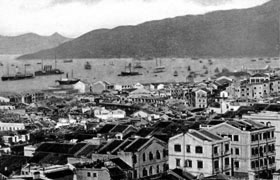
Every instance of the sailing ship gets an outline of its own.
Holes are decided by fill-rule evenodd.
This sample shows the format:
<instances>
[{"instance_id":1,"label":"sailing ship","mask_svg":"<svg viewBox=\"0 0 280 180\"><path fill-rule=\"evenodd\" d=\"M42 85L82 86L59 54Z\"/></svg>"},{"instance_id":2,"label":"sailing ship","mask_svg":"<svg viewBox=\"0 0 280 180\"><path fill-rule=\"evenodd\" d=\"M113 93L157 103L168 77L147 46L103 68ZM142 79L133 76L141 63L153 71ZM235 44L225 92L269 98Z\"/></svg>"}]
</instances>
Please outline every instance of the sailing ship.
<instances>
[{"instance_id":1,"label":"sailing ship","mask_svg":"<svg viewBox=\"0 0 280 180\"><path fill-rule=\"evenodd\" d=\"M84 67L86 70L90 70L91 68L91 64L87 61L84 66Z\"/></svg>"},{"instance_id":2,"label":"sailing ship","mask_svg":"<svg viewBox=\"0 0 280 180\"><path fill-rule=\"evenodd\" d=\"M121 74L117 75L120 76L132 76L143 75L141 74L140 73L136 71L132 71L132 66L130 62L127 67L126 65L125 67L125 71L122 71Z\"/></svg>"},{"instance_id":3,"label":"sailing ship","mask_svg":"<svg viewBox=\"0 0 280 180\"><path fill-rule=\"evenodd\" d=\"M55 67L53 70L51 65L43 65L43 61L41 62L42 68L41 66L41 70L37 71L34 72L35 76L40 76L55 75L64 74L64 72L59 69L56 68L56 59L55 62Z\"/></svg>"},{"instance_id":4,"label":"sailing ship","mask_svg":"<svg viewBox=\"0 0 280 180\"><path fill-rule=\"evenodd\" d=\"M158 63L157 58L156 60L156 67L155 67L153 72L156 73L160 73L165 72L165 66L162 66L161 61L160 59L159 64Z\"/></svg>"},{"instance_id":5,"label":"sailing ship","mask_svg":"<svg viewBox=\"0 0 280 180\"><path fill-rule=\"evenodd\" d=\"M73 69L72 71L72 78L68 78L68 73L66 73L66 78L61 78L60 80L56 80L57 83L58 81L59 85L71 85L75 84L80 81L80 79L74 78L73 77Z\"/></svg>"},{"instance_id":6,"label":"sailing ship","mask_svg":"<svg viewBox=\"0 0 280 180\"><path fill-rule=\"evenodd\" d=\"M25 69L24 73L19 72L18 73L18 69L16 69L17 72L14 74L10 74L9 71L9 66L7 66L8 70L7 69L7 74L2 76L2 78L1 76L2 81L9 81L18 80L29 79L34 78L34 75L31 73L27 73L26 71L26 67L25 65Z\"/></svg>"}]
</instances>

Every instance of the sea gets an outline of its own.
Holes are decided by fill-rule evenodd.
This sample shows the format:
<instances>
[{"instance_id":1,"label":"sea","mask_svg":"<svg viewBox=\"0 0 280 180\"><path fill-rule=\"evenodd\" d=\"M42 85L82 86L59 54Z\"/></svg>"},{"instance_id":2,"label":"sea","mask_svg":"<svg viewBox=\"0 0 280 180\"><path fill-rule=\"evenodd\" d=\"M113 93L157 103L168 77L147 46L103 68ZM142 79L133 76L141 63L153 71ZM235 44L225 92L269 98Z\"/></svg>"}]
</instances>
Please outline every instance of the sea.
<instances>
[{"instance_id":1,"label":"sea","mask_svg":"<svg viewBox=\"0 0 280 180\"><path fill-rule=\"evenodd\" d=\"M224 68L226 68L232 71L238 71L242 69L242 67L255 68L263 68L267 65L274 67L280 67L280 62L272 58L270 62L266 62L271 58L257 58L206 58L202 59L194 58L159 58L151 60L136 60L131 58L121 59L73 59L73 63L65 63L63 59L57 59L57 68L62 70L65 72L63 75L39 76L32 79L19 80L15 81L0 81L0 92L26 92L30 90L39 90L46 89L50 86L56 85L56 80L66 77L66 73L70 77L78 78L86 82L93 83L99 81L106 81L113 84L119 83L120 84L144 83L159 82L185 82L186 78L189 74L188 65L192 69L190 70L199 74L195 80L198 81L209 78L214 75L214 70L218 67L220 71ZM4 64L0 68L0 76L7 74L8 70L10 74L18 72L24 72L24 71L32 73L42 68L41 62L45 65L50 65L55 66L55 59L46 59L42 61L41 59L33 60L17 60L18 55L0 55L0 63ZM134 66L139 61L143 67L142 69L134 69L143 75L135 76L129 76L125 77L119 76L117 75L124 71L126 66L130 63ZM165 66L166 70L162 73L153 73L153 69L160 65ZM84 66L86 62L89 62L92 66L91 70L86 70ZM174 71L177 71L178 76L174 76ZM204 74L207 68L208 74ZM208 63L212 60L212 64ZM31 64L28 66L24 66L27 64Z\"/></svg>"}]
</instances>

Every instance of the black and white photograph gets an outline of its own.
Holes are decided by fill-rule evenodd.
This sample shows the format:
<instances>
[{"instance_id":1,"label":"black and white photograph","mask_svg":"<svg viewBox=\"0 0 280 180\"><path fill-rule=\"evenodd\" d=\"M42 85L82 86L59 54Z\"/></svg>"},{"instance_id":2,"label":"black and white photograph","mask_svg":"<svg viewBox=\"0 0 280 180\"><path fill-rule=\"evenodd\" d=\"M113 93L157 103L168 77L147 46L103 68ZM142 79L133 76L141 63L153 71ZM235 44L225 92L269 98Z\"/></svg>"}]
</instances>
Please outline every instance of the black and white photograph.
<instances>
[{"instance_id":1,"label":"black and white photograph","mask_svg":"<svg viewBox=\"0 0 280 180\"><path fill-rule=\"evenodd\" d=\"M0 180L280 180L280 0L0 0Z\"/></svg>"}]
</instances>

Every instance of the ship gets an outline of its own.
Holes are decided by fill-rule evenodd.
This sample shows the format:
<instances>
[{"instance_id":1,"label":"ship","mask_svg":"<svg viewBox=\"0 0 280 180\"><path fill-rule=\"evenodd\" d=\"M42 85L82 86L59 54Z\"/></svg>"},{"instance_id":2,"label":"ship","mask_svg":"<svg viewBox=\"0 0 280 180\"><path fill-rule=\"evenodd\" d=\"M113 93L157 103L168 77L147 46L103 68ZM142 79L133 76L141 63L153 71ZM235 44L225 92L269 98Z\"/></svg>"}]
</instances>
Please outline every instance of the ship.
<instances>
[{"instance_id":1,"label":"ship","mask_svg":"<svg viewBox=\"0 0 280 180\"><path fill-rule=\"evenodd\" d=\"M73 59L67 59L62 62L66 63L72 63L73 61Z\"/></svg>"},{"instance_id":2,"label":"ship","mask_svg":"<svg viewBox=\"0 0 280 180\"><path fill-rule=\"evenodd\" d=\"M131 68L132 67L130 62L127 67L126 65L125 67L125 71L122 71L121 74L117 75L120 76L132 76L143 75L141 74L140 73L136 71L132 71Z\"/></svg>"},{"instance_id":3,"label":"ship","mask_svg":"<svg viewBox=\"0 0 280 180\"><path fill-rule=\"evenodd\" d=\"M153 71L153 73L160 73L165 72L165 66L162 66L161 64L161 60L159 61L159 65L157 60L156 59L156 66Z\"/></svg>"},{"instance_id":4,"label":"ship","mask_svg":"<svg viewBox=\"0 0 280 180\"><path fill-rule=\"evenodd\" d=\"M91 68L91 64L87 61L85 65L84 64L84 68L87 70L90 70Z\"/></svg>"},{"instance_id":5,"label":"ship","mask_svg":"<svg viewBox=\"0 0 280 180\"><path fill-rule=\"evenodd\" d=\"M74 78L73 77L73 70L72 72L72 78L70 78L72 79L68 78L68 73L66 73L66 78L61 78L60 80L56 80L57 83L58 81L59 85L71 85L75 84L80 81L80 79Z\"/></svg>"},{"instance_id":6,"label":"ship","mask_svg":"<svg viewBox=\"0 0 280 180\"><path fill-rule=\"evenodd\" d=\"M43 61L41 64L42 66L41 70L37 71L34 72L35 76L40 76L55 75L64 74L64 72L59 69L56 68L56 60L55 63L55 67L53 70L51 65L43 65Z\"/></svg>"},{"instance_id":7,"label":"ship","mask_svg":"<svg viewBox=\"0 0 280 180\"><path fill-rule=\"evenodd\" d=\"M143 65L142 67L141 62L137 62L134 67L135 69L139 69L143 68Z\"/></svg>"},{"instance_id":8,"label":"ship","mask_svg":"<svg viewBox=\"0 0 280 180\"><path fill-rule=\"evenodd\" d=\"M17 72L14 74L9 74L9 66L6 67L8 67L8 71L7 74L2 76L1 79L3 81L9 81L18 80L29 79L34 78L34 76L32 73L28 73L26 72L26 68L25 66L25 71L24 73L18 72Z\"/></svg>"}]
</instances>

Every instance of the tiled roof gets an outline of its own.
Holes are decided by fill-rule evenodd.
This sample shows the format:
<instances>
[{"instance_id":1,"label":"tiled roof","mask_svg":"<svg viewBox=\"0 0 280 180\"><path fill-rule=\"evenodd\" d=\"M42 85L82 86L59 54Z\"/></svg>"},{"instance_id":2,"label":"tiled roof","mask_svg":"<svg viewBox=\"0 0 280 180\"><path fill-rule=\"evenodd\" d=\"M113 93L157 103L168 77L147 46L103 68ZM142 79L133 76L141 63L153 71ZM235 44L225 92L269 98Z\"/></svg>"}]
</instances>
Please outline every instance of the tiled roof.
<instances>
[{"instance_id":1,"label":"tiled roof","mask_svg":"<svg viewBox=\"0 0 280 180\"><path fill-rule=\"evenodd\" d=\"M122 132L127 128L129 127L126 125L116 125L115 127L110 130L110 132L118 132L116 133L121 132Z\"/></svg>"},{"instance_id":2,"label":"tiled roof","mask_svg":"<svg viewBox=\"0 0 280 180\"><path fill-rule=\"evenodd\" d=\"M106 133L110 133L108 132L113 129L116 125L111 124L107 124L101 128L98 132L98 133L102 134Z\"/></svg>"},{"instance_id":3,"label":"tiled roof","mask_svg":"<svg viewBox=\"0 0 280 180\"><path fill-rule=\"evenodd\" d=\"M99 149L98 153L103 154L107 154L107 152L111 152L113 150L123 142L122 140L113 140L113 141L106 144L102 147L100 148L102 149Z\"/></svg>"},{"instance_id":4,"label":"tiled roof","mask_svg":"<svg viewBox=\"0 0 280 180\"><path fill-rule=\"evenodd\" d=\"M151 139L142 138L140 138L135 140L128 146L126 146L128 147L123 150L126 152L135 152L147 142Z\"/></svg>"},{"instance_id":5,"label":"tiled roof","mask_svg":"<svg viewBox=\"0 0 280 180\"><path fill-rule=\"evenodd\" d=\"M131 167L125 162L121 159L119 158L114 158L110 160L112 161L112 162L117 165L117 166L123 170L129 170L133 168Z\"/></svg>"},{"instance_id":6,"label":"tiled roof","mask_svg":"<svg viewBox=\"0 0 280 180\"><path fill-rule=\"evenodd\" d=\"M112 151L112 154L115 154L116 152L124 149L135 140L133 139L127 139L123 142L117 147Z\"/></svg>"}]
</instances>

